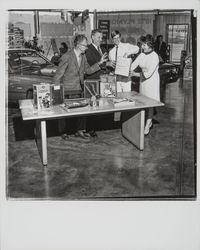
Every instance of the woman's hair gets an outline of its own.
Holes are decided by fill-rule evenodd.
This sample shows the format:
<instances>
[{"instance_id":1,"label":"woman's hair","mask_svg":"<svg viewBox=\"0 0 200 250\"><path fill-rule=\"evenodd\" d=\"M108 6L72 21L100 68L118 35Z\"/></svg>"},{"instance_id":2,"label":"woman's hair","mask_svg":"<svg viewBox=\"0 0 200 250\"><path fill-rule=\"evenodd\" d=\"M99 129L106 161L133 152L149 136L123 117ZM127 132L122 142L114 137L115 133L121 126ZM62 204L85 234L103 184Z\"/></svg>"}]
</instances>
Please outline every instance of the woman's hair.
<instances>
[{"instance_id":1,"label":"woman's hair","mask_svg":"<svg viewBox=\"0 0 200 250\"><path fill-rule=\"evenodd\" d=\"M153 49L154 47L154 39L152 35L148 34L145 36L141 36L139 40L141 43L145 43L146 44L151 48Z\"/></svg>"},{"instance_id":2,"label":"woman's hair","mask_svg":"<svg viewBox=\"0 0 200 250\"><path fill-rule=\"evenodd\" d=\"M111 32L111 36L112 40L116 35L120 35L118 36L121 37L121 33L117 30L115 30Z\"/></svg>"}]
</instances>

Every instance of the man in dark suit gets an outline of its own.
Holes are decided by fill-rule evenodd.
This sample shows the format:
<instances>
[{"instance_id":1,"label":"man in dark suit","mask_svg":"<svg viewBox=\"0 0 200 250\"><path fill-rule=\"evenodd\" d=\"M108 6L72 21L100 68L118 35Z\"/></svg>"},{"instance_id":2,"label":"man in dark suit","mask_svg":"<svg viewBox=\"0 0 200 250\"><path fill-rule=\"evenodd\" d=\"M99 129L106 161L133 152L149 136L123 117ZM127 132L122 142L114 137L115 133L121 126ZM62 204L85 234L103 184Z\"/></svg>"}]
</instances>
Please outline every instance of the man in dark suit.
<instances>
[{"instance_id":1,"label":"man in dark suit","mask_svg":"<svg viewBox=\"0 0 200 250\"><path fill-rule=\"evenodd\" d=\"M65 98L73 98L82 97L84 76L85 72L88 74L91 74L95 72L100 70L100 65L103 64L105 60L105 56L102 56L97 63L92 66L89 65L85 56L85 52L88 46L87 39L85 35L77 35L74 40L74 48L63 55L60 62L53 80L55 84L64 84L64 90ZM85 132L85 118L76 118L76 131L75 135L82 138L86 138L90 136ZM66 131L66 125L65 120L61 119L63 120L59 120L59 131L63 140L68 138Z\"/></svg>"},{"instance_id":2,"label":"man in dark suit","mask_svg":"<svg viewBox=\"0 0 200 250\"><path fill-rule=\"evenodd\" d=\"M106 58L107 57L107 53L106 49L101 46L103 37L103 35L102 31L98 29L94 29L91 33L91 38L92 42L88 47L86 51L86 57L89 65L91 66L95 65L101 58L103 54ZM109 64L111 63L107 61L108 62L104 62L100 67L100 69L92 74L86 74L85 77L86 80L100 80L100 75L107 72L106 67L106 66L110 66L112 67L113 66ZM101 123L101 120L105 120L104 119L102 116L100 121L97 116L93 116L88 118L87 130L89 130L90 135L94 137L98 136L97 135L95 131L95 129L96 125Z\"/></svg>"},{"instance_id":3,"label":"man in dark suit","mask_svg":"<svg viewBox=\"0 0 200 250\"><path fill-rule=\"evenodd\" d=\"M161 57L164 62L168 61L167 60L168 55L167 54L167 44L163 41L163 37L164 36L161 35L157 36L154 48L155 52Z\"/></svg>"},{"instance_id":4,"label":"man in dark suit","mask_svg":"<svg viewBox=\"0 0 200 250\"><path fill-rule=\"evenodd\" d=\"M92 42L88 47L86 51L86 57L89 65L92 66L98 62L101 58L104 53L106 57L106 48L101 47L103 34L102 34L101 30L97 29L94 30L92 30L91 34L91 38ZM101 66L100 70L95 72L95 73L89 75L87 73L85 77L87 79L99 80L100 79L100 75L104 73L105 71L105 63Z\"/></svg>"}]
</instances>

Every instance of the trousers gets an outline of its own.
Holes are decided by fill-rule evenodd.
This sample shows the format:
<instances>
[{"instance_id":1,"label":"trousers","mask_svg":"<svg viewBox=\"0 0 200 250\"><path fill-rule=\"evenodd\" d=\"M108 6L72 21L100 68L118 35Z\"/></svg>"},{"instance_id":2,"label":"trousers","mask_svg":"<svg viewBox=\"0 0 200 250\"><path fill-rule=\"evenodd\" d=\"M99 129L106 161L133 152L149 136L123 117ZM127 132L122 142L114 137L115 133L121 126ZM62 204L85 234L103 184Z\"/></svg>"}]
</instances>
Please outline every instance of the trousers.
<instances>
[{"instance_id":1,"label":"trousers","mask_svg":"<svg viewBox=\"0 0 200 250\"><path fill-rule=\"evenodd\" d=\"M82 131L86 130L86 117L72 117L74 118L69 118L59 119L58 122L58 130L59 134L63 134L66 133L66 134L70 133L74 133L80 130ZM77 93L79 94L65 94L65 99L73 99L80 98L82 97L82 93Z\"/></svg>"}]
</instances>

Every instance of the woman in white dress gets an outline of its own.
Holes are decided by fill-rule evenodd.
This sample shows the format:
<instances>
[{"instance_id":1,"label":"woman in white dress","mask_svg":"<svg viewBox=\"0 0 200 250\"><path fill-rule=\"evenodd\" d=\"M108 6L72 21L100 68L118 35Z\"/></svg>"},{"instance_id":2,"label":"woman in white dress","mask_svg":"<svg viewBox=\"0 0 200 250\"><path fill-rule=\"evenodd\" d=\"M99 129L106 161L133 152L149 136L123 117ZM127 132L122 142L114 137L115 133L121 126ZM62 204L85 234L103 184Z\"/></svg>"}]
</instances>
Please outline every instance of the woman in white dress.
<instances>
[{"instance_id":1,"label":"woman in white dress","mask_svg":"<svg viewBox=\"0 0 200 250\"><path fill-rule=\"evenodd\" d=\"M140 38L142 53L139 54L139 55L131 65L131 75L140 77L140 86L139 90L141 94L142 94L158 101L160 101L160 77L158 72L159 64L159 58L157 54L154 50L154 41L152 35L147 34L149 35L143 36ZM150 130L153 126L152 120L153 114L153 108L149 108L146 112L146 123L144 131L144 135L148 135ZM142 72L138 73L133 71L139 66L140 67Z\"/></svg>"}]
</instances>

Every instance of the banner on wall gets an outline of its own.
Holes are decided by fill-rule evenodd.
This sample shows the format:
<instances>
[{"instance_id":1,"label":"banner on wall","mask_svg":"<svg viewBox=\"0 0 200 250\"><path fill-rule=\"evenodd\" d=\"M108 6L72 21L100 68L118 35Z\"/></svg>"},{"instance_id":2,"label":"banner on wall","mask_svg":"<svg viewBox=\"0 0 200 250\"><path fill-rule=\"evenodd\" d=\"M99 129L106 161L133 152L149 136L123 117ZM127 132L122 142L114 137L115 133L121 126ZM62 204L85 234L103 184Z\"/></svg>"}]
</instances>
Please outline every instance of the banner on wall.
<instances>
[{"instance_id":1,"label":"banner on wall","mask_svg":"<svg viewBox=\"0 0 200 250\"><path fill-rule=\"evenodd\" d=\"M87 18L83 23L82 21L82 17L78 17L74 20L73 27L73 36L75 36L77 34L84 34L87 38L89 43L90 43L91 37L91 25L90 18Z\"/></svg>"},{"instance_id":2,"label":"banner on wall","mask_svg":"<svg viewBox=\"0 0 200 250\"><path fill-rule=\"evenodd\" d=\"M81 17L77 17L74 21L73 24L69 23L41 23L40 26L40 37L39 41L42 45L45 52L45 55L49 58L53 57L54 52L51 41L54 39L58 49L60 46L61 42L65 42L68 46L69 49L73 47L73 40L75 35L80 34L84 34L88 39L88 40L90 44L91 31L91 27L90 18L86 19L83 23Z\"/></svg>"},{"instance_id":3,"label":"banner on wall","mask_svg":"<svg viewBox=\"0 0 200 250\"><path fill-rule=\"evenodd\" d=\"M112 32L112 30L119 30L122 35L122 42L128 42L132 44L137 44L138 39L141 35L152 34L153 36L153 30L154 14L109 14L111 13L105 14L98 14L97 12L97 16L98 26L99 28L99 23L103 23L103 20L109 21L110 28L109 35L108 43L112 43L112 41L110 37L110 32Z\"/></svg>"}]
</instances>

